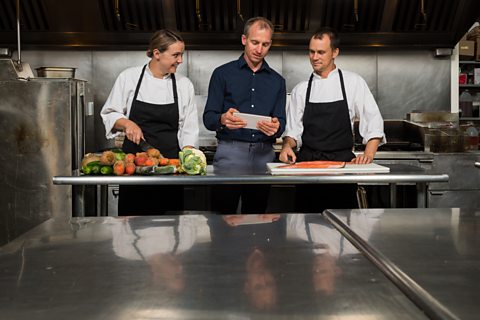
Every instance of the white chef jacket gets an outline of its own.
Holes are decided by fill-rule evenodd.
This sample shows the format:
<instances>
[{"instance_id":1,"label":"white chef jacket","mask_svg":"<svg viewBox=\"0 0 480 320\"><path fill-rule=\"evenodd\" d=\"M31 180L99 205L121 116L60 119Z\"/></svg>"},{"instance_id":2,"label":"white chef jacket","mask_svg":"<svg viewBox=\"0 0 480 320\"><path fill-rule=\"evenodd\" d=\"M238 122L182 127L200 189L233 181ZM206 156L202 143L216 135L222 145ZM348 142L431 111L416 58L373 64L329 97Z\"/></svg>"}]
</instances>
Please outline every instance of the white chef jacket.
<instances>
[{"instance_id":1,"label":"white chef jacket","mask_svg":"<svg viewBox=\"0 0 480 320\"><path fill-rule=\"evenodd\" d=\"M117 78L108 98L101 111L101 116L105 125L107 139L113 138L120 133L113 128L116 121L121 118L128 118L130 113L132 103L136 88L143 66L138 66L124 70ZM177 136L180 148L187 146L192 146L198 148L199 127L198 123L197 108L194 99L195 96L193 84L187 77L177 74L175 74L178 95L179 117L179 128ZM147 65L138 95L137 100L153 104L169 104L174 102L172 82L171 76L168 75L161 79L155 78Z\"/></svg>"},{"instance_id":2,"label":"white chef jacket","mask_svg":"<svg viewBox=\"0 0 480 320\"><path fill-rule=\"evenodd\" d=\"M321 224L309 223L308 227L310 228L311 241L316 245L324 245L318 247L314 246L313 251L316 254L322 254L327 253L337 258L343 255L355 254L359 252L347 239L342 239L343 235L338 230L333 227L326 226ZM339 217L343 222L348 224L359 236L366 240L369 239L374 227L379 220L379 217L384 213L384 209L369 209L368 211L354 210L351 213L349 222L347 222L345 217ZM304 214L291 214L287 216L287 237L291 239L301 239L309 242L306 227Z\"/></svg>"},{"instance_id":3,"label":"white chef jacket","mask_svg":"<svg viewBox=\"0 0 480 320\"><path fill-rule=\"evenodd\" d=\"M372 94L363 78L357 74L342 69L343 76L352 130L353 132L353 125L355 118L359 119L359 132L363 139L365 145L370 139L380 137L382 138L381 144L386 143L383 120L377 105ZM296 85L291 93L289 104L287 108L287 122L284 136L288 136L296 140L298 149L302 146L303 122L303 118L308 81L303 81ZM315 103L335 102L343 99L338 69L335 69L328 74L327 78L322 78L314 72L313 75L310 97L310 102Z\"/></svg>"},{"instance_id":4,"label":"white chef jacket","mask_svg":"<svg viewBox=\"0 0 480 320\"><path fill-rule=\"evenodd\" d=\"M173 226L154 226L133 231L128 221L119 219L112 222L111 230L112 230L112 240L113 249L116 255L122 258L130 260L141 260L160 253L173 253L174 248L177 246L175 254L179 254L189 250L197 241L201 237L207 222L206 217L196 216L179 216L178 239L176 239ZM162 218L159 220L166 220Z\"/></svg>"}]
</instances>

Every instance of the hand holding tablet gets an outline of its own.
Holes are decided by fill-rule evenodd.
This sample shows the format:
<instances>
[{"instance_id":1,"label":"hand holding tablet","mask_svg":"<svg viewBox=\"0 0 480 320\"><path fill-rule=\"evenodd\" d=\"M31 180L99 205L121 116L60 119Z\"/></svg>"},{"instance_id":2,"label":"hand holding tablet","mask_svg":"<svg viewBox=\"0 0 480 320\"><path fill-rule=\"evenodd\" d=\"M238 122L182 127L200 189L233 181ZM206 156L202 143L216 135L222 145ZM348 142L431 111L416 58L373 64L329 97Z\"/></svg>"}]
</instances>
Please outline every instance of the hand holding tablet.
<instances>
[{"instance_id":1,"label":"hand holding tablet","mask_svg":"<svg viewBox=\"0 0 480 320\"><path fill-rule=\"evenodd\" d=\"M247 122L247 124L244 128L252 129L256 129L258 130L257 126L257 122L262 121L266 121L271 122L272 118L268 116L264 116L252 114L242 113L238 112L234 112L233 115L240 118L245 121Z\"/></svg>"}]
</instances>

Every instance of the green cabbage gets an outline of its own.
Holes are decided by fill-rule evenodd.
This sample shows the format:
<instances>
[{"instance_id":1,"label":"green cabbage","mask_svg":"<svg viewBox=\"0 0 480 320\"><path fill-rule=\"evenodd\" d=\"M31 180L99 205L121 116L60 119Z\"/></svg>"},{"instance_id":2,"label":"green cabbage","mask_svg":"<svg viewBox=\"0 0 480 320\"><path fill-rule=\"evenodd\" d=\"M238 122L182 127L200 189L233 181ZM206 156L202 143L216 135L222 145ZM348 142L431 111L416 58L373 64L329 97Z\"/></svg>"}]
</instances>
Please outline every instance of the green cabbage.
<instances>
[{"instance_id":1,"label":"green cabbage","mask_svg":"<svg viewBox=\"0 0 480 320\"><path fill-rule=\"evenodd\" d=\"M206 175L206 168L207 164L205 155L202 151L195 149L186 148L179 152L180 166L181 170L186 173L192 175Z\"/></svg>"}]
</instances>

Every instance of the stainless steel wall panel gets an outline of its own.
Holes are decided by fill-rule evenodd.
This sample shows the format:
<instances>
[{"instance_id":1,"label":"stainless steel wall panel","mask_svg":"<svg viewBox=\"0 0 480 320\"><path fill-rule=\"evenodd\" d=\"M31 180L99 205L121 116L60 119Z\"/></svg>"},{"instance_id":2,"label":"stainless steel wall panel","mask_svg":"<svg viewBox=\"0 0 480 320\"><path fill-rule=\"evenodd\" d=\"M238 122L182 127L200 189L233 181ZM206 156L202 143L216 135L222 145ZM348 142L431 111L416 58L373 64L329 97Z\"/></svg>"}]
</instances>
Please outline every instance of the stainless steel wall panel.
<instances>
[{"instance_id":1,"label":"stainless steel wall panel","mask_svg":"<svg viewBox=\"0 0 480 320\"><path fill-rule=\"evenodd\" d=\"M241 51L203 51L199 50L190 52L187 62L188 64L188 76L193 83L196 95L208 95L208 87L211 76L215 68L228 62L239 58Z\"/></svg>"},{"instance_id":2,"label":"stainless steel wall panel","mask_svg":"<svg viewBox=\"0 0 480 320\"><path fill-rule=\"evenodd\" d=\"M195 88L195 93L198 95L207 95L209 82L214 69L233 60L237 60L243 52L239 51L206 51L199 50L195 51L190 51L188 58L188 76L193 83ZM283 65L282 52L270 52L266 58L269 65L271 67L279 73L282 74Z\"/></svg>"},{"instance_id":3,"label":"stainless steel wall panel","mask_svg":"<svg viewBox=\"0 0 480 320\"><path fill-rule=\"evenodd\" d=\"M437 59L432 57L432 52L428 51L408 51L402 52L397 51L393 52L384 52L378 53L378 93L377 102L384 119L403 119L407 113L413 110L434 111L450 111L450 58Z\"/></svg>"},{"instance_id":4,"label":"stainless steel wall panel","mask_svg":"<svg viewBox=\"0 0 480 320\"><path fill-rule=\"evenodd\" d=\"M92 58L93 53L90 51L71 51L67 52L63 51L22 51L22 60L26 62L30 63L35 76L37 76L36 68L41 67L71 67L76 68L75 74L75 78L85 80L92 83L94 72Z\"/></svg>"},{"instance_id":5,"label":"stainless steel wall panel","mask_svg":"<svg viewBox=\"0 0 480 320\"><path fill-rule=\"evenodd\" d=\"M283 75L286 80L287 93L291 93L292 89L299 83L302 81L308 80L310 75L312 72L312 68L309 61L308 52L308 47L306 47L304 51L287 51L283 52Z\"/></svg>"},{"instance_id":6,"label":"stainless steel wall panel","mask_svg":"<svg viewBox=\"0 0 480 320\"><path fill-rule=\"evenodd\" d=\"M72 151L71 147L72 137L71 117L75 110L72 104L72 99L75 93L74 81L43 79L41 80L0 82L0 135L3 140L0 156L0 175L2 179L0 186L0 244L7 242L41 222L53 216L72 212L72 201L71 186L65 186L57 187L52 184L52 177L61 172L68 174L72 174Z\"/></svg>"},{"instance_id":7,"label":"stainless steel wall panel","mask_svg":"<svg viewBox=\"0 0 480 320\"><path fill-rule=\"evenodd\" d=\"M356 50L341 51L337 61L338 67L356 72L364 78L377 101L384 119L404 119L406 114L414 109L433 111L450 111L450 59L433 58L432 52L425 50L380 52ZM90 52L74 51L25 51L24 60L30 63L32 69L42 66L70 66L77 67L77 77L90 81L93 85L95 97L95 112L96 144L98 149L115 146L113 141L107 141L99 113L119 73L126 68L142 64L148 61L144 51L94 51ZM190 50L185 53L184 62L177 71L189 77L194 85L196 95L204 96L208 95L208 85L213 70L222 64L238 58L242 52L233 50L216 51L204 50ZM302 80L306 80L312 71L308 57L308 47L306 43L304 51L271 51L267 57L268 63L286 79L287 92L291 92L294 86ZM199 106L199 112L203 111L203 106Z\"/></svg>"},{"instance_id":8,"label":"stainless steel wall panel","mask_svg":"<svg viewBox=\"0 0 480 320\"><path fill-rule=\"evenodd\" d=\"M347 51L347 52L340 50L340 53L338 57L335 61L338 68L343 69L354 72L358 74L365 80L368 85L370 90L375 98L378 99L378 74L377 61L378 55L375 53L357 52Z\"/></svg>"}]
</instances>

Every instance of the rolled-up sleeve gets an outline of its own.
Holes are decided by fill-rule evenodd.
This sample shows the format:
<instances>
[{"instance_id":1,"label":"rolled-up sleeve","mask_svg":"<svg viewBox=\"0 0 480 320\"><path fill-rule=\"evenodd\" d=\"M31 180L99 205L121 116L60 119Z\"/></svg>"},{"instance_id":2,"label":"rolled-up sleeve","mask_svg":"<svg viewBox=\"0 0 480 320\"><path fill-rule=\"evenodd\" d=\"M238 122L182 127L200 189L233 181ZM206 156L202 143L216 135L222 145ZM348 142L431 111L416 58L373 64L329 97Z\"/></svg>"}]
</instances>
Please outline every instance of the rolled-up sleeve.
<instances>
[{"instance_id":1,"label":"rolled-up sleeve","mask_svg":"<svg viewBox=\"0 0 480 320\"><path fill-rule=\"evenodd\" d=\"M359 132L363 139L361 143L366 144L371 138L381 138L381 144L386 144L386 138L384 132L384 122L376 102L364 79L358 79L355 101L355 106L356 112L359 116Z\"/></svg>"},{"instance_id":2,"label":"rolled-up sleeve","mask_svg":"<svg viewBox=\"0 0 480 320\"><path fill-rule=\"evenodd\" d=\"M199 132L198 115L197 108L194 97L195 97L194 88L192 82L186 78L184 78L180 81L185 81L186 85L184 89L185 93L181 95L183 101L180 101L179 112L180 117L179 122L178 141L179 139L180 148L187 146L192 146L198 149L199 142L198 138L199 136Z\"/></svg>"},{"instance_id":3,"label":"rolled-up sleeve","mask_svg":"<svg viewBox=\"0 0 480 320\"><path fill-rule=\"evenodd\" d=\"M286 129L283 136L287 136L292 138L296 140L297 145L297 149L301 148L302 142L301 138L304 130L303 123L303 117L305 106L305 95L306 87L304 82L302 82L293 89L289 98L289 102L287 105L287 116Z\"/></svg>"},{"instance_id":4,"label":"rolled-up sleeve","mask_svg":"<svg viewBox=\"0 0 480 320\"><path fill-rule=\"evenodd\" d=\"M105 127L106 133L106 138L111 139L117 136L120 132L114 129L115 122L119 119L123 118L127 118L128 100L129 94L130 94L128 90L126 90L126 79L124 71L118 76L106 102L105 103L100 113Z\"/></svg>"}]
</instances>

